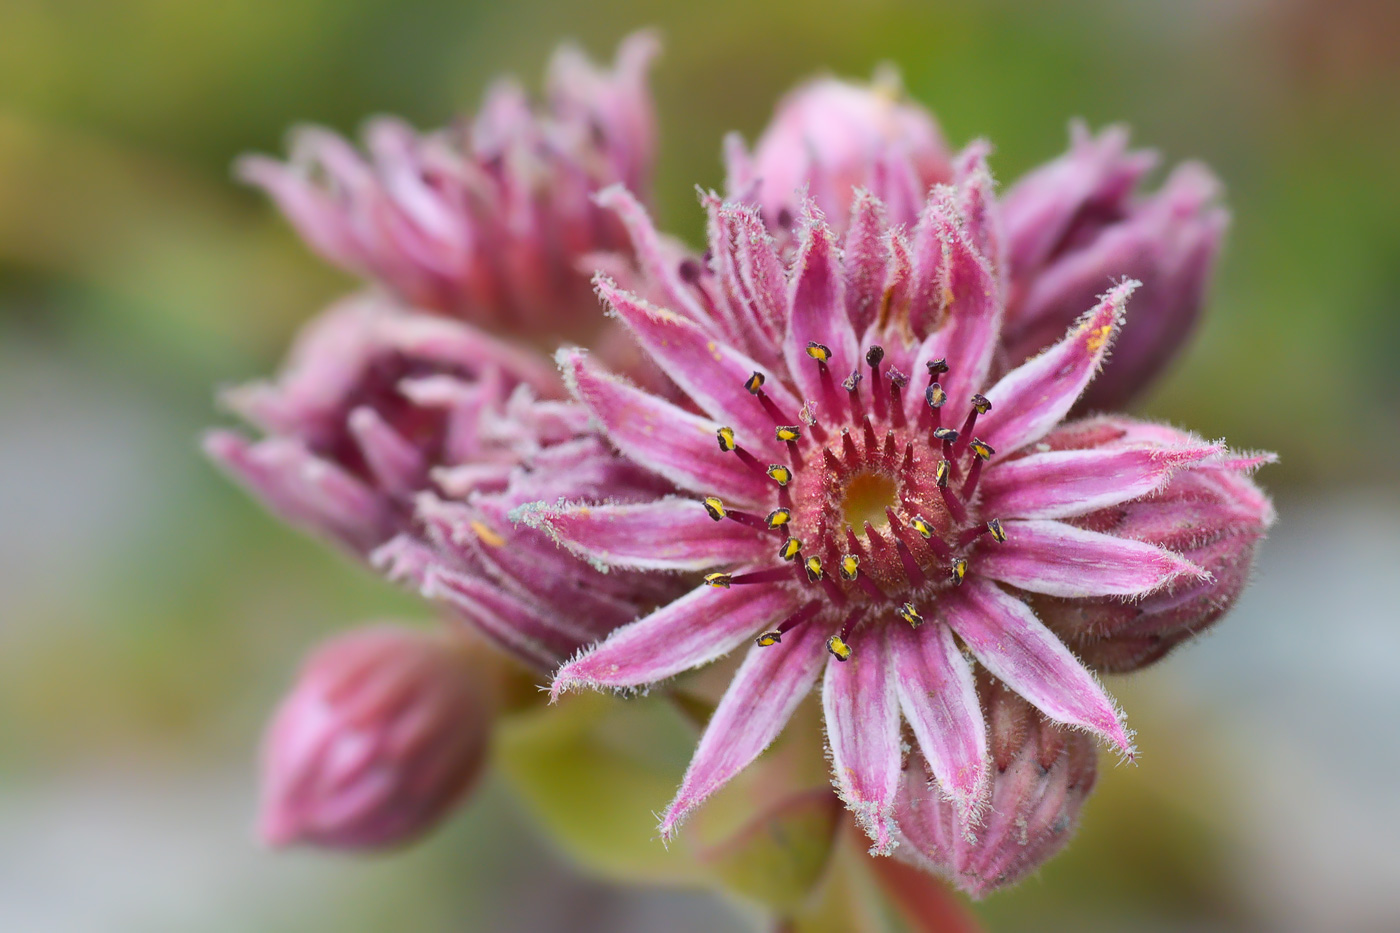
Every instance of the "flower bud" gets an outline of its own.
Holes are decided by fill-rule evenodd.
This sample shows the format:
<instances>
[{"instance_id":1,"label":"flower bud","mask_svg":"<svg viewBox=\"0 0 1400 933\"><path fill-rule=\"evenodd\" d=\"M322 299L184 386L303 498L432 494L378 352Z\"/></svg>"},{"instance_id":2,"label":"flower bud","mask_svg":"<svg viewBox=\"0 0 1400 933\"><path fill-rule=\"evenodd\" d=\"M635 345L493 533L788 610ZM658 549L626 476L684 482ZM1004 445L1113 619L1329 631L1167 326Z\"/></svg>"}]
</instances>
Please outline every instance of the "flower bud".
<instances>
[{"instance_id":1,"label":"flower bud","mask_svg":"<svg viewBox=\"0 0 1400 933\"><path fill-rule=\"evenodd\" d=\"M978 687L988 718L988 735L993 776L988 806L971 824L959 818L959 810L930 780L921 758L914 758L906 768L896 807L896 821L903 839L894 855L942 876L976 899L1017 882L1058 853L1070 840L1081 809L1096 781L1097 754L1092 736L1052 723L1004 685L983 675Z\"/></svg>"},{"instance_id":2,"label":"flower bud","mask_svg":"<svg viewBox=\"0 0 1400 933\"><path fill-rule=\"evenodd\" d=\"M398 119L378 118L366 125L364 153L328 129L304 128L295 134L288 163L262 156L246 156L237 167L242 178L268 192L310 246L329 262L384 285L411 304L536 339L563 336L582 338L595 332L601 319L585 272L577 268L581 256L623 248L626 241L619 223L591 201L593 192L612 184L626 184L645 198L654 160L655 125L645 77L658 45L649 33L638 33L623 42L612 70L599 69L573 48L560 49L549 68L544 109L532 110L523 91L511 81L498 82L488 93L478 118L422 135Z\"/></svg>"},{"instance_id":3,"label":"flower bud","mask_svg":"<svg viewBox=\"0 0 1400 933\"><path fill-rule=\"evenodd\" d=\"M890 224L914 224L932 185L951 181L952 170L946 146L932 115L919 105L904 99L895 76L880 76L871 84L863 85L832 78L818 78L798 87L781 100L772 119L750 155L736 135L726 139L727 184L730 198L759 203L765 224L775 232L791 229L801 214L803 189L812 198L838 233L846 228L856 188L865 188L884 202Z\"/></svg>"},{"instance_id":4,"label":"flower bud","mask_svg":"<svg viewBox=\"0 0 1400 933\"><path fill-rule=\"evenodd\" d=\"M284 699L268 729L264 744L260 836L269 846L280 847L301 843L340 849L377 849L404 844L436 826L470 789L483 768L493 716L488 688L471 659L468 646L452 637L383 625L360 629L335 638L319 647L305 664L291 693Z\"/></svg>"},{"instance_id":5,"label":"flower bud","mask_svg":"<svg viewBox=\"0 0 1400 933\"><path fill-rule=\"evenodd\" d=\"M1160 190L1150 195L1137 195L1138 184L1157 161L1152 153L1128 151L1126 130L1112 127L1095 138L1079 123L1073 125L1070 151L1017 181L1002 201L1002 220L1010 280L1004 338L1012 365L1037 354L1054 341L1113 283L1129 278L1142 282L1106 367L1090 386L1079 405L1086 409L1118 408L1154 378L1177 353L1195 324L1228 220L1228 212L1218 204L1222 187L1208 169L1194 162L1176 167Z\"/></svg>"},{"instance_id":6,"label":"flower bud","mask_svg":"<svg viewBox=\"0 0 1400 933\"><path fill-rule=\"evenodd\" d=\"M1153 495L1066 520L1073 525L1165 547L1209 572L1205 578L1182 576L1162 589L1133 602L1110 598L1062 598L1039 595L1029 597L1037 616L1089 666L1110 673L1130 672L1154 663L1183 641L1207 629L1232 607L1247 583L1255 551L1276 517L1270 500L1248 476L1249 471L1273 457L1238 457L1225 453L1193 467L1176 472L1162 489ZM1096 448L1150 444L1166 446L1198 441L1182 431L1102 416L1052 433L1045 442L1055 449Z\"/></svg>"}]
</instances>

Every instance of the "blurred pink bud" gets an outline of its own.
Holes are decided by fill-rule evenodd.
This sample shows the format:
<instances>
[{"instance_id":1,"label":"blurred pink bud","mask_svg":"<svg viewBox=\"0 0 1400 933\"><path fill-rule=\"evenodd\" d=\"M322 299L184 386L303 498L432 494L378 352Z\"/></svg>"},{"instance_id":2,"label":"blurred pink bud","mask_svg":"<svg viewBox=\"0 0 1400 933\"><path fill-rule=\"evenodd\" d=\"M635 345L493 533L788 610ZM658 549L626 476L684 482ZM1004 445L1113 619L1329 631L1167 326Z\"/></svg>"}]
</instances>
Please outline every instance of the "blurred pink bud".
<instances>
[{"instance_id":1,"label":"blurred pink bud","mask_svg":"<svg viewBox=\"0 0 1400 933\"><path fill-rule=\"evenodd\" d=\"M919 105L905 99L894 75L881 75L872 84L858 84L833 78L817 78L789 92L780 102L771 121L750 155L737 135L730 135L725 144L729 197L742 201L757 201L765 224L775 232L792 229L802 214L804 188L839 234L846 228L857 188L864 188L883 202L890 224L914 224L933 184L951 182L953 173L947 148L933 116Z\"/></svg>"},{"instance_id":2,"label":"blurred pink bud","mask_svg":"<svg viewBox=\"0 0 1400 933\"><path fill-rule=\"evenodd\" d=\"M1080 401L1082 409L1119 408L1169 364L1194 327L1230 216L1220 204L1221 186L1209 170L1196 162L1179 165L1155 194L1137 195L1139 183L1156 162L1154 153L1128 150L1128 130L1115 126L1093 137L1082 123L1073 124L1070 151L1019 180L1002 199L1001 214L1010 280L1004 335L1011 366L1038 353L1054 341L1110 285L1129 277L1142 283L1110 360Z\"/></svg>"},{"instance_id":3,"label":"blurred pink bud","mask_svg":"<svg viewBox=\"0 0 1400 933\"><path fill-rule=\"evenodd\" d=\"M993 776L987 809L978 817L963 819L963 812L931 781L921 757L912 756L906 767L896 803L896 820L903 843L895 849L895 856L942 876L976 899L1017 882L1056 855L1070 840L1083 804L1095 784L1097 760L1092 736L1050 722L1026 701L1000 683L984 676L977 687L988 717L988 735Z\"/></svg>"},{"instance_id":4,"label":"blurred pink bud","mask_svg":"<svg viewBox=\"0 0 1400 933\"><path fill-rule=\"evenodd\" d=\"M266 844L281 847L300 843L342 849L378 849L406 843L437 825L473 786L482 769L491 729L490 693L470 658L468 645L446 635L380 625L343 634L321 645L303 666L297 683L275 714L265 738L259 832Z\"/></svg>"},{"instance_id":5,"label":"blurred pink bud","mask_svg":"<svg viewBox=\"0 0 1400 933\"><path fill-rule=\"evenodd\" d=\"M1126 673L1155 663L1180 643L1208 629L1232 607L1247 584L1256 549L1276 518L1271 501L1247 475L1256 467L1274 460L1273 455L1250 456L1224 452L1189 469L1175 472L1163 488L1152 495L1065 520L1078 527L1164 547L1209 572L1205 577L1180 578L1134 602L1108 598L1066 599L1038 594L1029 598L1037 615L1088 665L1101 672ZM1183 431L1119 418L1101 416L1053 433L1044 441L1052 450L1109 449L1154 444L1167 448L1200 441Z\"/></svg>"},{"instance_id":6,"label":"blurred pink bud","mask_svg":"<svg viewBox=\"0 0 1400 933\"><path fill-rule=\"evenodd\" d=\"M639 32L623 41L612 70L599 69L575 49L560 49L549 68L543 111L532 110L522 89L510 81L500 82L489 91L477 119L424 135L394 118L375 118L365 127L365 153L332 132L312 127L297 131L286 164L264 156L247 156L237 166L241 178L267 191L313 249L335 265L384 284L411 304L536 338L588 336L602 322L579 258L589 253L621 248L626 241L615 219L592 202L593 192L618 182L647 197L655 149L655 124L645 76L658 47L654 35Z\"/></svg>"}]
</instances>

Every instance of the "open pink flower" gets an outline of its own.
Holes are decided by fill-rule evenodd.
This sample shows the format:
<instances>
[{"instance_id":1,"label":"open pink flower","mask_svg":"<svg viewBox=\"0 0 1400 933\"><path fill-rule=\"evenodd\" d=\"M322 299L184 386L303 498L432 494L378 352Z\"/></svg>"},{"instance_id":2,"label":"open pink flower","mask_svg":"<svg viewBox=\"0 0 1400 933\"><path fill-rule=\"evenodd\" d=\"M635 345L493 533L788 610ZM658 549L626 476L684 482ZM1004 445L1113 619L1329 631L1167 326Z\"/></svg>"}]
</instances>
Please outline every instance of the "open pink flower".
<instances>
[{"instance_id":1,"label":"open pink flower","mask_svg":"<svg viewBox=\"0 0 1400 933\"><path fill-rule=\"evenodd\" d=\"M240 176L268 192L314 250L335 265L381 283L412 304L532 337L587 334L598 324L586 273L577 268L583 255L624 245L620 227L590 199L596 190L617 182L646 197L655 155L654 115L644 79L658 46L654 35L639 32L622 42L613 69L602 71L573 48L560 49L549 68L543 112L533 112L522 88L507 80L490 89L477 119L424 135L394 118L377 118L365 127L365 154L337 135L322 128L304 128L294 135L288 164L261 156L249 156L239 163Z\"/></svg>"},{"instance_id":2,"label":"open pink flower","mask_svg":"<svg viewBox=\"0 0 1400 933\"><path fill-rule=\"evenodd\" d=\"M514 526L506 514L526 501L584 496L622 501L653 497L669 487L655 476L617 456L590 425L586 409L563 398L559 377L542 359L455 320L405 310L376 295L360 295L335 305L304 328L279 379L237 387L222 394L224 403L266 435L255 440L230 429L210 432L204 449L227 472L281 518L332 541L445 604L526 663L545 670L667 595L667 581L637 573L606 574L561 552L541 532Z\"/></svg>"},{"instance_id":3,"label":"open pink flower","mask_svg":"<svg viewBox=\"0 0 1400 933\"><path fill-rule=\"evenodd\" d=\"M1073 518L1153 495L1184 470L1234 467L1219 444L1137 422L1081 450L1056 450L1055 432L1107 356L1136 282L1115 285L1045 352L993 381L1005 292L985 254L984 215L964 206L981 202L991 180L979 169L958 189L936 188L910 234L887 228L877 199L857 197L845 238L838 238L810 203L805 209L794 258L786 265L754 210L710 200L710 264L686 281L667 284L672 307L658 308L600 278L600 295L687 400L675 405L605 371L580 349L558 355L566 380L621 453L692 495L639 503L541 504L516 513L590 561L619 567L709 572L700 586L569 661L554 676L553 696L578 687L629 688L661 681L754 642L711 720L660 831L669 837L689 812L761 753L819 678L836 786L882 853L892 848L894 803L901 769L901 721L907 722L937 785L969 823L986 807L990 778L985 720L974 683L975 662L1053 721L1091 733L1131 756L1133 744L1116 706L1095 677L1032 611L1031 593L1067 599L1137 599L1206 579L1208 572L1168 547L1075 525ZM646 247L644 218L632 217L635 238Z\"/></svg>"}]
</instances>

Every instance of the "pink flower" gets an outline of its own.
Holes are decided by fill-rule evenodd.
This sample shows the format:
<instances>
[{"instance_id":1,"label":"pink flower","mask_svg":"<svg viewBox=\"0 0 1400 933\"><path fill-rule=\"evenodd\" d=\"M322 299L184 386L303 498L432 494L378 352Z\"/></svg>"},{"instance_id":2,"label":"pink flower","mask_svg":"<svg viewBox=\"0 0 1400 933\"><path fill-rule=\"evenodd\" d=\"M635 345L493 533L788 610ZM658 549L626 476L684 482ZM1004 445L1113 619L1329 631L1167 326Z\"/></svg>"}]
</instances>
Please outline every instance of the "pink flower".
<instances>
[{"instance_id":1,"label":"pink flower","mask_svg":"<svg viewBox=\"0 0 1400 933\"><path fill-rule=\"evenodd\" d=\"M987 817L972 826L931 782L922 762L910 760L902 776L896 808L901 846L896 850L899 858L943 876L976 899L1020 880L1059 852L1071 839L1081 808L1096 780L1096 752L1092 738L1043 718L1032 706L997 681L979 677L979 693L987 713L992 776Z\"/></svg>"},{"instance_id":2,"label":"pink flower","mask_svg":"<svg viewBox=\"0 0 1400 933\"><path fill-rule=\"evenodd\" d=\"M1115 126L1093 138L1082 123L1072 125L1070 152L1022 177L1004 197L1001 206L1010 288L1004 337L1011 361L1025 360L1053 341L1107 282L1128 275L1144 283L1134 301L1134 314L1116 343L1112 361L1086 393L1082 403L1085 408L1118 408L1162 371L1193 330L1230 216L1220 204L1221 185L1205 166L1188 162L1176 168L1156 194L1138 195L1141 180L1157 161L1151 152L1129 152L1127 129Z\"/></svg>"},{"instance_id":3,"label":"pink flower","mask_svg":"<svg viewBox=\"0 0 1400 933\"><path fill-rule=\"evenodd\" d=\"M1116 285L1042 354L993 380L1005 291L983 251L985 215L962 207L983 202L988 175L977 169L959 190L936 189L910 235L886 226L879 201L858 196L844 241L807 205L792 265L785 265L754 210L710 200L710 263L692 281L665 284L671 307L658 308L599 279L599 294L689 402L672 404L605 371L578 349L558 355L567 381L622 454L694 496L621 504L543 504L517 513L591 561L627 569L710 571L699 588L614 633L558 670L552 695L580 687L624 689L651 684L719 658L756 638L708 726L677 796L661 820L667 838L690 811L760 754L820 677L835 784L881 852L890 851L901 758L901 720L908 723L931 772L964 821L972 824L989 804L986 727L968 656L1053 721L1094 734L1131 757L1131 738L1114 703L1094 676L1032 611L1029 597L1134 600L1206 580L1210 573L1170 547L1079 526L1072 519L1152 496L1185 471L1241 469L1217 443L1127 420L1124 438L1082 450L1057 451L1048 442L1107 356L1136 283ZM1172 518L1194 527L1203 517L1183 507ZM646 228L633 216L633 236L645 248ZM1252 550L1256 536L1237 535L1233 546Z\"/></svg>"},{"instance_id":4,"label":"pink flower","mask_svg":"<svg viewBox=\"0 0 1400 933\"><path fill-rule=\"evenodd\" d=\"M840 232L844 227L857 189L864 189L882 199L893 223L914 222L931 186L952 180L953 170L945 144L933 116L918 104L905 100L896 76L884 75L868 86L832 78L816 78L785 95L750 155L736 134L725 139L729 196L759 204L764 222L775 232L790 230L800 214L803 196L811 197Z\"/></svg>"},{"instance_id":5,"label":"pink flower","mask_svg":"<svg viewBox=\"0 0 1400 933\"><path fill-rule=\"evenodd\" d=\"M313 249L334 264L384 284L411 304L538 338L561 334L583 337L599 324L580 257L622 246L621 230L591 199L593 191L618 182L644 195L649 189L655 146L655 126L644 78L658 45L652 34L638 33L622 42L613 70L601 71L574 49L560 49L549 68L543 113L533 113L521 88L502 81L490 91L476 120L422 136L392 117L372 120L365 131L366 155L327 129L307 128L296 132L288 164L260 156L247 157L238 165L241 176L268 191Z\"/></svg>"},{"instance_id":6,"label":"pink flower","mask_svg":"<svg viewBox=\"0 0 1400 933\"><path fill-rule=\"evenodd\" d=\"M210 433L204 445L209 455L273 512L296 525L333 541L449 606L523 661L544 670L666 595L665 583L639 574L605 574L562 553L541 532L515 527L506 514L524 502L578 495L622 501L653 497L668 486L614 454L590 426L586 409L562 399L558 376L540 359L454 320L404 310L372 295L343 300L306 327L278 381L241 386L223 394L225 404L268 435L255 441L227 429Z\"/></svg>"},{"instance_id":7,"label":"pink flower","mask_svg":"<svg viewBox=\"0 0 1400 933\"><path fill-rule=\"evenodd\" d=\"M492 718L489 694L471 660L468 647L451 637L377 625L344 634L320 646L303 667L294 690L284 700L269 727L265 743L260 834L269 845L280 847L298 843L348 849L375 849L406 843L438 824L472 787L484 763Z\"/></svg>"}]
</instances>

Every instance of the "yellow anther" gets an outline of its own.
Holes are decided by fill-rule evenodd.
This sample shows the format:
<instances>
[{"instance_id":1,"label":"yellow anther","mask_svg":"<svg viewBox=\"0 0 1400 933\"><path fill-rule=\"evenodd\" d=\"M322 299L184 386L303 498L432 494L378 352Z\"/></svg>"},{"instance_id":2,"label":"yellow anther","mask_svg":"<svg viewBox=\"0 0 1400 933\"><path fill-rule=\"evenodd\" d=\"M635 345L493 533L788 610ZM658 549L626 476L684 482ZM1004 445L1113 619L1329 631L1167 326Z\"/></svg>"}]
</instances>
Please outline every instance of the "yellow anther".
<instances>
[{"instance_id":1,"label":"yellow anther","mask_svg":"<svg viewBox=\"0 0 1400 933\"><path fill-rule=\"evenodd\" d=\"M994 519L987 522L987 527L993 539L998 543L1004 543L1008 538L1001 523L998 519Z\"/></svg>"},{"instance_id":2,"label":"yellow anther","mask_svg":"<svg viewBox=\"0 0 1400 933\"><path fill-rule=\"evenodd\" d=\"M778 441L785 442L790 442L795 441L801 437L801 430L799 426L792 425L786 426L777 426L775 429L775 435Z\"/></svg>"},{"instance_id":3,"label":"yellow anther","mask_svg":"<svg viewBox=\"0 0 1400 933\"><path fill-rule=\"evenodd\" d=\"M768 527L776 529L789 523L791 519L791 511L785 508L779 508L769 513L766 519Z\"/></svg>"},{"instance_id":4,"label":"yellow anther","mask_svg":"<svg viewBox=\"0 0 1400 933\"><path fill-rule=\"evenodd\" d=\"M792 561L800 554L802 543L800 540L794 537L790 537L784 543L780 549L779 553L782 559L786 561Z\"/></svg>"},{"instance_id":5,"label":"yellow anther","mask_svg":"<svg viewBox=\"0 0 1400 933\"><path fill-rule=\"evenodd\" d=\"M953 561L950 574L952 582L956 585L960 585L966 577L968 566L968 562L964 559L960 558Z\"/></svg>"},{"instance_id":6,"label":"yellow anther","mask_svg":"<svg viewBox=\"0 0 1400 933\"><path fill-rule=\"evenodd\" d=\"M767 470L767 474L776 482L781 486L785 486L792 480L792 471L786 466L779 464L773 464Z\"/></svg>"},{"instance_id":7,"label":"yellow anther","mask_svg":"<svg viewBox=\"0 0 1400 933\"><path fill-rule=\"evenodd\" d=\"M827 346L814 342L809 342L805 352L813 359L823 363L829 361L831 357L831 351Z\"/></svg>"},{"instance_id":8,"label":"yellow anther","mask_svg":"<svg viewBox=\"0 0 1400 933\"><path fill-rule=\"evenodd\" d=\"M852 650L848 643L843 640L839 635L832 635L827 641L827 649L837 660L843 662L851 658Z\"/></svg>"},{"instance_id":9,"label":"yellow anther","mask_svg":"<svg viewBox=\"0 0 1400 933\"><path fill-rule=\"evenodd\" d=\"M706 575L703 580L708 586L719 588L729 588L732 582L732 578L730 574L723 572L715 572Z\"/></svg>"},{"instance_id":10,"label":"yellow anther","mask_svg":"<svg viewBox=\"0 0 1400 933\"><path fill-rule=\"evenodd\" d=\"M779 643L781 639L781 633L776 631L770 631L762 634L756 638L756 644L761 647L768 647Z\"/></svg>"},{"instance_id":11,"label":"yellow anther","mask_svg":"<svg viewBox=\"0 0 1400 933\"><path fill-rule=\"evenodd\" d=\"M897 610L899 617L911 625L911 627L916 628L923 623L924 619L911 603L906 602Z\"/></svg>"},{"instance_id":12,"label":"yellow anther","mask_svg":"<svg viewBox=\"0 0 1400 933\"><path fill-rule=\"evenodd\" d=\"M720 449L725 452L730 452L734 451L737 445L733 427L724 426L717 429L717 436Z\"/></svg>"},{"instance_id":13,"label":"yellow anther","mask_svg":"<svg viewBox=\"0 0 1400 933\"><path fill-rule=\"evenodd\" d=\"M820 558L816 556L811 556L805 562L805 567L808 577L811 582L816 582L822 579L824 575L824 570Z\"/></svg>"},{"instance_id":14,"label":"yellow anther","mask_svg":"<svg viewBox=\"0 0 1400 933\"><path fill-rule=\"evenodd\" d=\"M843 555L840 561L840 569L841 575L845 580L852 581L857 578L859 571L859 560L858 556L851 554Z\"/></svg>"},{"instance_id":15,"label":"yellow anther","mask_svg":"<svg viewBox=\"0 0 1400 933\"><path fill-rule=\"evenodd\" d=\"M762 373L754 371L745 383L745 388L751 393L757 395L760 391L765 381L765 377Z\"/></svg>"},{"instance_id":16,"label":"yellow anther","mask_svg":"<svg viewBox=\"0 0 1400 933\"><path fill-rule=\"evenodd\" d=\"M948 484L951 468L951 463L947 460L941 460L937 466L935 476L936 484L941 488L946 488Z\"/></svg>"},{"instance_id":17,"label":"yellow anther","mask_svg":"<svg viewBox=\"0 0 1400 933\"><path fill-rule=\"evenodd\" d=\"M947 402L947 396L946 392L940 384L935 382L930 385L926 391L926 402L932 408L940 408Z\"/></svg>"},{"instance_id":18,"label":"yellow anther","mask_svg":"<svg viewBox=\"0 0 1400 933\"><path fill-rule=\"evenodd\" d=\"M922 516L916 515L910 521L911 527L925 539L931 538L933 534L933 528Z\"/></svg>"},{"instance_id":19,"label":"yellow anther","mask_svg":"<svg viewBox=\"0 0 1400 933\"><path fill-rule=\"evenodd\" d=\"M703 500L703 504L707 512L712 519L716 521L720 521L726 517L727 513L726 507L721 499L711 495Z\"/></svg>"},{"instance_id":20,"label":"yellow anther","mask_svg":"<svg viewBox=\"0 0 1400 933\"><path fill-rule=\"evenodd\" d=\"M995 452L994 448L977 438L974 438L971 442L970 447L974 454L979 458L983 460L988 460Z\"/></svg>"},{"instance_id":21,"label":"yellow anther","mask_svg":"<svg viewBox=\"0 0 1400 933\"><path fill-rule=\"evenodd\" d=\"M984 396L979 394L974 394L971 399L973 406L979 414L984 414L991 410L992 406L991 402Z\"/></svg>"}]
</instances>

